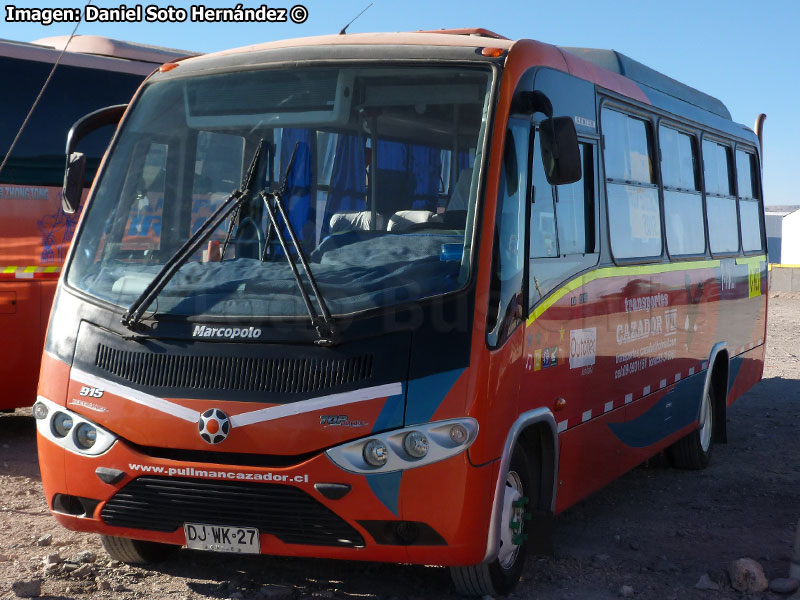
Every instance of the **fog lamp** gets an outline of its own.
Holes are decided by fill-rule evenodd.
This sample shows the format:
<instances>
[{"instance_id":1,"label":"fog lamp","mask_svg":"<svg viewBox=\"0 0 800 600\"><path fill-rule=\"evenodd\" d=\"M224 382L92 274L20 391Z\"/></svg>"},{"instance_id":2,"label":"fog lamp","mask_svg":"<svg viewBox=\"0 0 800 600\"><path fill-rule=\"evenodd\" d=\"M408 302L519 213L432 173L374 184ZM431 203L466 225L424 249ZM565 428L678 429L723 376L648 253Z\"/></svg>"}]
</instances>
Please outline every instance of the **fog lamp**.
<instances>
[{"instance_id":1,"label":"fog lamp","mask_svg":"<svg viewBox=\"0 0 800 600\"><path fill-rule=\"evenodd\" d=\"M415 458L421 458L427 455L428 451L429 442L426 436L422 433L418 431L412 431L405 436L403 444L406 451L409 455Z\"/></svg>"},{"instance_id":2,"label":"fog lamp","mask_svg":"<svg viewBox=\"0 0 800 600\"><path fill-rule=\"evenodd\" d=\"M33 415L36 419L41 420L46 418L49 412L45 404L41 402L36 402L33 406Z\"/></svg>"},{"instance_id":3,"label":"fog lamp","mask_svg":"<svg viewBox=\"0 0 800 600\"><path fill-rule=\"evenodd\" d=\"M88 423L82 423L76 428L75 435L75 442L78 447L84 450L87 450L93 446L97 439L97 429Z\"/></svg>"},{"instance_id":4,"label":"fog lamp","mask_svg":"<svg viewBox=\"0 0 800 600\"><path fill-rule=\"evenodd\" d=\"M454 424L450 429L449 435L452 442L458 445L461 445L467 442L469 435L468 431L463 425L459 424Z\"/></svg>"},{"instance_id":5,"label":"fog lamp","mask_svg":"<svg viewBox=\"0 0 800 600\"><path fill-rule=\"evenodd\" d=\"M388 449L384 442L377 439L372 439L365 444L363 450L363 458L369 465L377 467L385 465L388 459Z\"/></svg>"},{"instance_id":6,"label":"fog lamp","mask_svg":"<svg viewBox=\"0 0 800 600\"><path fill-rule=\"evenodd\" d=\"M65 413L58 412L53 418L52 423L52 431L54 435L60 438L66 437L69 433L73 426L73 418Z\"/></svg>"}]
</instances>

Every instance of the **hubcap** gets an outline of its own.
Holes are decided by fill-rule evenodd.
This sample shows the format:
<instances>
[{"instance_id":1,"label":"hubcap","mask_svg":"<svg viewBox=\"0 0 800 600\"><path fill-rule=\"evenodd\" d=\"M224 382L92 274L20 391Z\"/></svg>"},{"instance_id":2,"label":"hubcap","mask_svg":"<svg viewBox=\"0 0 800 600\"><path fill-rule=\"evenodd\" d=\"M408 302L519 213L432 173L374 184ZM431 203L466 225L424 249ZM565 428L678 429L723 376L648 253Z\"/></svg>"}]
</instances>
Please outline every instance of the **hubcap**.
<instances>
[{"instance_id":1,"label":"hubcap","mask_svg":"<svg viewBox=\"0 0 800 600\"><path fill-rule=\"evenodd\" d=\"M711 442L713 423L713 411L712 409L710 395L706 394L701 412L701 423L699 433L701 447L704 453L708 452Z\"/></svg>"},{"instance_id":2,"label":"hubcap","mask_svg":"<svg viewBox=\"0 0 800 600\"><path fill-rule=\"evenodd\" d=\"M515 543L515 538L521 540L524 533L525 508L523 502L523 487L519 475L514 471L510 471L507 475L504 491L501 536L501 542L498 557L500 565L505 569L511 568L515 563L519 550L519 544Z\"/></svg>"}]
</instances>

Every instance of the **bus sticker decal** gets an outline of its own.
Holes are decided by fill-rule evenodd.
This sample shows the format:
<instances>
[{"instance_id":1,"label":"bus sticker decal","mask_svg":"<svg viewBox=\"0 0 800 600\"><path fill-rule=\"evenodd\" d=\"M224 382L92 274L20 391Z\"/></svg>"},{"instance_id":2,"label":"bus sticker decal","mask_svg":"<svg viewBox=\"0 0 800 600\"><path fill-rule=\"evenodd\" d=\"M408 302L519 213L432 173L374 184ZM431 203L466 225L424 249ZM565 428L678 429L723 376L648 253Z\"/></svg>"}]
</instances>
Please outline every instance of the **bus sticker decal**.
<instances>
[{"instance_id":1,"label":"bus sticker decal","mask_svg":"<svg viewBox=\"0 0 800 600\"><path fill-rule=\"evenodd\" d=\"M596 328L570 330L570 356L569 361L570 365L570 369L585 367L594 365L596 356Z\"/></svg>"},{"instance_id":2,"label":"bus sticker decal","mask_svg":"<svg viewBox=\"0 0 800 600\"><path fill-rule=\"evenodd\" d=\"M748 264L748 280L749 298L756 297L761 295L761 268L759 264Z\"/></svg>"},{"instance_id":3,"label":"bus sticker decal","mask_svg":"<svg viewBox=\"0 0 800 600\"><path fill-rule=\"evenodd\" d=\"M394 471L396 472L369 474L364 476L371 490L381 503L396 516L399 516L399 499L400 487L403 471Z\"/></svg>"},{"instance_id":4,"label":"bus sticker decal","mask_svg":"<svg viewBox=\"0 0 800 600\"><path fill-rule=\"evenodd\" d=\"M288 405L279 405L230 416L230 427L240 427L347 404L401 395L404 387L398 382L304 400ZM120 397L190 422L196 425L201 416L200 412L170 401L138 391L73 368L71 379L82 384L97 387Z\"/></svg>"}]
</instances>

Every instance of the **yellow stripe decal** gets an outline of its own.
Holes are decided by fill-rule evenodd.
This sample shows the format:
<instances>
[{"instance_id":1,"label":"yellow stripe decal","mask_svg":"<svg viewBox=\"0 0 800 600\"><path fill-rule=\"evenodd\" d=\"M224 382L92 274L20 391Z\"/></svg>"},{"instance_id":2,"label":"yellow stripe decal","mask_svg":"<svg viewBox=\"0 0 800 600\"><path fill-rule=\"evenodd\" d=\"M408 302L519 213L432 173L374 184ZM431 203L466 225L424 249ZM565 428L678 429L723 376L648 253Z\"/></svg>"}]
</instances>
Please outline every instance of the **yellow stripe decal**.
<instances>
[{"instance_id":1,"label":"yellow stripe decal","mask_svg":"<svg viewBox=\"0 0 800 600\"><path fill-rule=\"evenodd\" d=\"M24 268L24 272L27 273L32 273L36 272L37 268L36 266L28 266Z\"/></svg>"},{"instance_id":2,"label":"yellow stripe decal","mask_svg":"<svg viewBox=\"0 0 800 600\"><path fill-rule=\"evenodd\" d=\"M49 266L44 268L44 272L49 273L58 272L61 268L57 266Z\"/></svg>"},{"instance_id":3,"label":"yellow stripe decal","mask_svg":"<svg viewBox=\"0 0 800 600\"><path fill-rule=\"evenodd\" d=\"M616 277L644 275L720 267L720 260L705 260L699 261L676 263L663 263L648 265L639 265L615 267L603 267L579 276L565 284L537 306L527 320L526 325L530 325L549 308L559 300L571 292L595 280Z\"/></svg>"},{"instance_id":4,"label":"yellow stripe decal","mask_svg":"<svg viewBox=\"0 0 800 600\"><path fill-rule=\"evenodd\" d=\"M17 268L18 267L10 266L9 267L5 267L2 272L5 273L12 273L16 272Z\"/></svg>"},{"instance_id":5,"label":"yellow stripe decal","mask_svg":"<svg viewBox=\"0 0 800 600\"><path fill-rule=\"evenodd\" d=\"M762 262L766 262L766 255L760 255L758 256L739 258L736 259L736 264L739 265L749 264L750 265L756 265Z\"/></svg>"}]
</instances>

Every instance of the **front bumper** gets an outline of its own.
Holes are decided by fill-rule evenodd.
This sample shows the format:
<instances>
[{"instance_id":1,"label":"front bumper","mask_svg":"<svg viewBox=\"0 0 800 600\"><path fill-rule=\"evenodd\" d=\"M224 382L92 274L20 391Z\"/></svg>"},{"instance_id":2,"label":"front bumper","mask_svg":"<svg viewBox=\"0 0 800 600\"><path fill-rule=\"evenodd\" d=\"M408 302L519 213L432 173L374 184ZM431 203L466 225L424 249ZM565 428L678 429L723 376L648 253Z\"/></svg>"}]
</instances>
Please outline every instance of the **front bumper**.
<instances>
[{"instance_id":1,"label":"front bumper","mask_svg":"<svg viewBox=\"0 0 800 600\"><path fill-rule=\"evenodd\" d=\"M70 529L182 545L186 542L182 523L193 522L243 527L256 526L259 530L262 554L443 565L464 565L480 563L484 557L497 463L473 468L466 452L434 464L392 473L360 474L343 471L322 453L297 465L279 468L213 464L171 460L147 456L120 440L101 456L87 456L68 451L39 433L38 438L42 479L48 504L58 522ZM122 472L114 483L105 483L96 472L99 467ZM322 484L339 484L339 491L348 486L351 490L336 500ZM76 510L65 509L64 498L85 499L71 504Z\"/></svg>"}]
</instances>

